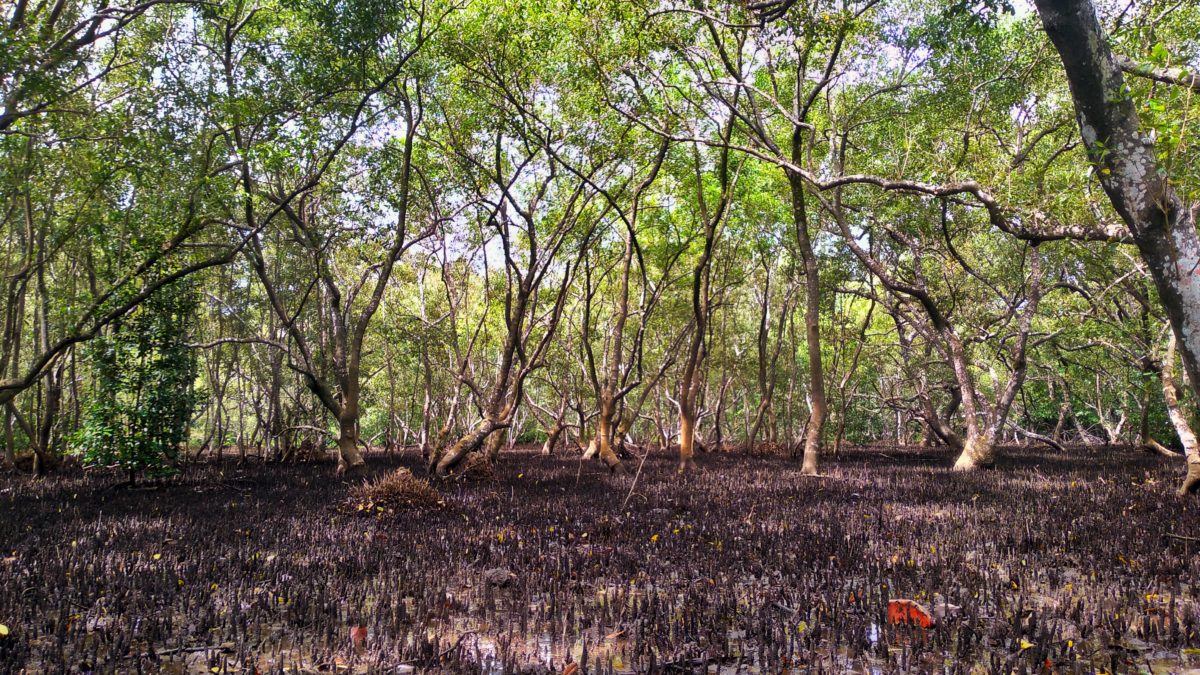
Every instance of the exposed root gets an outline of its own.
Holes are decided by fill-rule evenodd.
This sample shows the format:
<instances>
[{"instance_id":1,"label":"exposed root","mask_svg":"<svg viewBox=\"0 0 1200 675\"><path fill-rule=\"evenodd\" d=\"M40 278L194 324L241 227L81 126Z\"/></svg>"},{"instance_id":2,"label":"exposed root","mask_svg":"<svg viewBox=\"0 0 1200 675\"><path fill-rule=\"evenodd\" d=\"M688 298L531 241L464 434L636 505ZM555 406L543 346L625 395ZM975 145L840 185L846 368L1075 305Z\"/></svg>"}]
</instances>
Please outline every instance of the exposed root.
<instances>
[{"instance_id":1,"label":"exposed root","mask_svg":"<svg viewBox=\"0 0 1200 675\"><path fill-rule=\"evenodd\" d=\"M1141 449L1148 453L1157 454L1164 457L1173 458L1178 458L1183 457L1183 454L1170 449L1163 445L1155 439L1150 437L1141 445Z\"/></svg>"},{"instance_id":2,"label":"exposed root","mask_svg":"<svg viewBox=\"0 0 1200 675\"><path fill-rule=\"evenodd\" d=\"M1200 463L1188 463L1188 472L1177 493L1183 495L1194 494L1200 490Z\"/></svg>"}]
</instances>

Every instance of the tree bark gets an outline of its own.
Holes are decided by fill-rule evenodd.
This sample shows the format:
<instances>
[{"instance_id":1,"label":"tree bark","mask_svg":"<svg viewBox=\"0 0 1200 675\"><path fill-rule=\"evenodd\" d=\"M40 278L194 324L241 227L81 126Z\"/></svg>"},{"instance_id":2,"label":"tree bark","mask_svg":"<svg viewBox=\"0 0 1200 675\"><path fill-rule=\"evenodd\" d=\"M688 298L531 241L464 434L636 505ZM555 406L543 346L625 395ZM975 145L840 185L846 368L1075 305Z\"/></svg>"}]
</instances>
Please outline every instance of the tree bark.
<instances>
[{"instance_id":1,"label":"tree bark","mask_svg":"<svg viewBox=\"0 0 1200 675\"><path fill-rule=\"evenodd\" d=\"M695 415L690 406L681 405L679 415L680 421L679 425L680 435L679 464L678 468L681 473L691 471L696 468L694 459L695 429Z\"/></svg>"},{"instance_id":2,"label":"tree bark","mask_svg":"<svg viewBox=\"0 0 1200 675\"><path fill-rule=\"evenodd\" d=\"M1186 205L1172 187L1169 174L1158 164L1154 139L1141 131L1139 117L1091 0L1035 0L1045 29L1061 58L1075 103L1083 141L1113 206L1129 228L1141 256L1146 261L1175 336L1192 391L1200 397L1200 283L1195 282L1200 269L1200 238L1195 227L1200 204ZM1182 488L1192 490L1200 480L1200 467L1192 463Z\"/></svg>"},{"instance_id":3,"label":"tree bark","mask_svg":"<svg viewBox=\"0 0 1200 675\"><path fill-rule=\"evenodd\" d=\"M477 450L488 436L501 427L496 421L490 418L485 418L470 431L458 439L441 457L436 466L436 472L438 476L443 477L448 476L455 467L472 452Z\"/></svg>"},{"instance_id":4,"label":"tree bark","mask_svg":"<svg viewBox=\"0 0 1200 675\"><path fill-rule=\"evenodd\" d=\"M788 171L788 180L791 188L793 217L799 252L802 260L805 279L805 331L808 360L808 396L810 404L810 417L805 438L801 474L806 475L817 475L822 436L828 412L825 390L820 337L820 279L818 262L811 241L805 201L803 179L798 173ZM793 161L803 158L800 140L803 130L797 129L793 136Z\"/></svg>"},{"instance_id":5,"label":"tree bark","mask_svg":"<svg viewBox=\"0 0 1200 675\"><path fill-rule=\"evenodd\" d=\"M339 420L339 436L337 440L338 456L337 475L353 475L361 473L365 466L365 462L358 448L358 433L357 414L353 415L343 415Z\"/></svg>"},{"instance_id":6,"label":"tree bark","mask_svg":"<svg viewBox=\"0 0 1200 675\"><path fill-rule=\"evenodd\" d=\"M489 463L494 463L498 458L500 450L504 445L504 434L501 430L493 433L486 439L484 446L484 456Z\"/></svg>"},{"instance_id":7,"label":"tree bark","mask_svg":"<svg viewBox=\"0 0 1200 675\"><path fill-rule=\"evenodd\" d=\"M565 427L560 417L555 423L548 432L547 437L541 449L541 454L547 456L553 455L554 451L558 444L558 441Z\"/></svg>"},{"instance_id":8,"label":"tree bark","mask_svg":"<svg viewBox=\"0 0 1200 675\"><path fill-rule=\"evenodd\" d=\"M626 475L628 471L614 450L614 441L616 430L612 422L614 414L611 408L611 401L607 400L602 402L597 424L595 440L599 457L612 472L622 475Z\"/></svg>"},{"instance_id":9,"label":"tree bark","mask_svg":"<svg viewBox=\"0 0 1200 675\"><path fill-rule=\"evenodd\" d=\"M1173 332L1169 338L1168 346L1161 372L1161 378L1164 398L1170 420L1183 446L1187 464L1187 474L1178 491L1180 495L1193 493L1200 489L1200 443L1179 403L1174 377L1175 353L1178 344Z\"/></svg>"}]
</instances>

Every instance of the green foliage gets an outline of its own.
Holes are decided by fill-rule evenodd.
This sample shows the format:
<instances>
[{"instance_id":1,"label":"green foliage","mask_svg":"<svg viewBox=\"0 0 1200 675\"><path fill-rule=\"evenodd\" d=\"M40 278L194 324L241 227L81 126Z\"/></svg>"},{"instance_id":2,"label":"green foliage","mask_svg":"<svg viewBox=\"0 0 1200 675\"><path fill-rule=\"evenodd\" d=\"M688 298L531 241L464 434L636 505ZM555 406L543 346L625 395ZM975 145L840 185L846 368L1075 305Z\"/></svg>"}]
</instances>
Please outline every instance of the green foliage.
<instances>
[{"instance_id":1,"label":"green foliage","mask_svg":"<svg viewBox=\"0 0 1200 675\"><path fill-rule=\"evenodd\" d=\"M534 440L564 397L587 415L596 402L583 362L611 360L626 224L634 193L669 134L662 170L640 199L621 362L630 365L628 407L648 391L633 436L650 436L654 406L668 420L681 366L677 336L690 331L692 270L704 247L699 195L712 206L718 194L716 131L735 107L732 204L715 244L703 380L704 432L710 434L720 400L726 437L751 423L769 382L781 437L801 431L808 413L802 269L787 177L772 157L789 156L798 104L817 92L801 126L802 169L820 179L852 173L943 185L971 181L985 188L1003 212L1023 224L1116 222L1084 149L1063 72L1036 14L1008 0L796 3L780 20L760 26L745 3L626 0L492 0L470 3L371 0L152 3L116 37L65 50L55 33L86 19L92 4L70 1L57 21L42 2L20 30L0 30L0 132L0 275L7 285L0 379L20 376L51 343L90 336L109 311L124 316L79 352L91 367L65 395L85 394L83 427L71 438L89 461L137 472L168 471L194 406L195 358L184 346L190 333L231 340L200 355L209 391L197 437L219 447L327 432L330 422L305 375L321 377L339 402L357 377L359 435L460 431L486 398L504 346L513 290L532 257L553 256L522 321L521 366L547 325L562 276L571 270L562 325L518 405L544 408L539 419L523 410L512 433ZM962 337L980 393L994 398L1012 372L1013 312L1027 288L1027 245L999 229L969 194L940 199L865 185L809 191L805 208L819 265L821 346L833 416L855 442L891 435L924 394L941 410L956 377L937 341L903 320L916 306L884 290L847 246L830 206L838 203L857 240L903 282L923 285ZM1139 360L1158 351L1162 315L1135 258L1117 243L1043 243L1047 292L1033 321L1033 348L1015 419L1029 430L1095 433L1124 419L1126 437L1143 407L1153 436L1171 437L1158 382ZM1108 17L1114 52L1141 65L1124 84L1176 190L1194 200L1200 193L1200 150L1189 136L1200 105L1194 91L1142 76L1200 64L1200 4L1183 2L1167 13L1147 2ZM403 208L408 247L396 261L351 373L343 338L369 301ZM230 260L165 290L129 314L123 308L174 270L226 251ZM15 403L26 420L45 420L46 378ZM15 447L38 443L38 423L13 428ZM497 234L507 226L513 262L505 263ZM415 128L410 185L404 139ZM573 226L555 245L555 229L566 220ZM54 435L73 431L61 415Z\"/></svg>"},{"instance_id":2,"label":"green foliage","mask_svg":"<svg viewBox=\"0 0 1200 675\"><path fill-rule=\"evenodd\" d=\"M88 345L87 354L96 380L96 392L86 411L84 422L74 437L74 447L88 465L118 466L133 479L139 474L161 476L175 472L174 463L186 434L197 398L194 385L197 374L196 353L187 343L198 307L198 294L194 284L184 281L166 287L156 293L107 334L95 339Z\"/></svg>"}]
</instances>

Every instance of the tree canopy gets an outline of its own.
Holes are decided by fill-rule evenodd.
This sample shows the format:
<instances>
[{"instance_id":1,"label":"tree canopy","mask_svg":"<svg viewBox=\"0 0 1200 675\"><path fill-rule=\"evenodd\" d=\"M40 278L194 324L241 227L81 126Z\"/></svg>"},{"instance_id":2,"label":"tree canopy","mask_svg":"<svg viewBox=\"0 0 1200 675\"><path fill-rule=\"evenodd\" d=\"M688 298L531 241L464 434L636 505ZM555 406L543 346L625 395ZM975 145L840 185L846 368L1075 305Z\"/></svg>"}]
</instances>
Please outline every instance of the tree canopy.
<instances>
[{"instance_id":1,"label":"tree canopy","mask_svg":"<svg viewBox=\"0 0 1200 675\"><path fill-rule=\"evenodd\" d=\"M226 451L284 459L337 449L340 473L361 470L364 447L417 447L432 472L451 475L521 442L573 448L623 473L642 451L677 452L684 472L708 451L772 447L802 455L804 473L818 474L821 454L874 441L950 445L962 470L991 466L1005 443L1128 445L1188 458L1187 490L1200 485L1200 451L1193 432L1200 375L1200 153L1191 134L1200 86L1200 8L1190 3L1093 4L1090 0L945 4L918 0L788 0L764 3L520 0L26 2L6 3L0 35L0 277L4 282L0 390L7 462L75 454L133 471ZM152 431L138 416L173 418Z\"/></svg>"}]
</instances>

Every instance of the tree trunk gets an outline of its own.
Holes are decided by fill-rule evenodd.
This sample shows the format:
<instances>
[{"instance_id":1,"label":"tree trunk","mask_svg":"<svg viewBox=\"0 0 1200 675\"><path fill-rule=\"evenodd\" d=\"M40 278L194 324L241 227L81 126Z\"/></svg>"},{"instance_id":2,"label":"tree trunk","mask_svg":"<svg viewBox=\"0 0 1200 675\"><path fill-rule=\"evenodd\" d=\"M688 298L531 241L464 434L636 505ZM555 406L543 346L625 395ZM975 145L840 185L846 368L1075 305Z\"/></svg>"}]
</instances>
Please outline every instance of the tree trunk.
<instances>
[{"instance_id":1,"label":"tree trunk","mask_svg":"<svg viewBox=\"0 0 1200 675\"><path fill-rule=\"evenodd\" d=\"M498 458L500 450L504 445L504 434L501 432L494 432L486 440L484 444L484 455L489 463L494 463Z\"/></svg>"},{"instance_id":2,"label":"tree trunk","mask_svg":"<svg viewBox=\"0 0 1200 675\"><path fill-rule=\"evenodd\" d=\"M597 430L595 441L597 448L597 453L609 470L620 475L624 475L628 473L622 462L615 452L613 440L615 431L612 424L613 415L607 404L603 404L598 420Z\"/></svg>"},{"instance_id":3,"label":"tree trunk","mask_svg":"<svg viewBox=\"0 0 1200 675\"><path fill-rule=\"evenodd\" d=\"M826 412L823 401L819 405L815 400L815 396L812 407L812 416L806 431L801 474L808 476L818 476L818 459L820 450L821 434L824 424Z\"/></svg>"},{"instance_id":4,"label":"tree trunk","mask_svg":"<svg viewBox=\"0 0 1200 675\"><path fill-rule=\"evenodd\" d=\"M1061 442L1063 433L1068 417L1071 413L1071 403L1072 405L1070 390L1066 385L1064 379L1062 389L1062 401L1060 405L1059 412L1055 427L1050 437L1056 442ZM1148 417L1143 413L1143 430L1148 429ZM1144 407L1142 412L1147 413L1148 409Z\"/></svg>"},{"instance_id":5,"label":"tree trunk","mask_svg":"<svg viewBox=\"0 0 1200 675\"><path fill-rule=\"evenodd\" d=\"M482 421L445 451L436 465L436 474L441 477L447 476L472 452L477 450L488 436L501 427L495 420L487 418Z\"/></svg>"},{"instance_id":6,"label":"tree trunk","mask_svg":"<svg viewBox=\"0 0 1200 675\"><path fill-rule=\"evenodd\" d=\"M337 443L339 457L338 458L337 475L352 475L361 473L365 468L365 462L358 448L358 431L357 416L344 415L339 420L339 435Z\"/></svg>"},{"instance_id":7,"label":"tree trunk","mask_svg":"<svg viewBox=\"0 0 1200 675\"><path fill-rule=\"evenodd\" d=\"M1189 494L1200 490L1200 444L1178 400L1178 392L1175 384L1174 373L1176 342L1175 335L1171 333L1166 354L1162 368L1161 376L1164 399L1170 420L1184 448L1188 470L1183 482L1178 490L1179 494Z\"/></svg>"},{"instance_id":8,"label":"tree trunk","mask_svg":"<svg viewBox=\"0 0 1200 675\"><path fill-rule=\"evenodd\" d=\"M59 410L62 394L62 388L63 366L59 366L51 370L47 378L43 415L38 431L38 439L33 445L34 451L37 456L40 471L46 458L52 455L59 454L54 450L53 433L54 425Z\"/></svg>"},{"instance_id":9,"label":"tree trunk","mask_svg":"<svg viewBox=\"0 0 1200 675\"><path fill-rule=\"evenodd\" d=\"M15 437L13 431L13 420L11 412L6 405L3 412L4 422L5 454L5 462L8 467L16 467Z\"/></svg>"},{"instance_id":10,"label":"tree trunk","mask_svg":"<svg viewBox=\"0 0 1200 675\"><path fill-rule=\"evenodd\" d=\"M1128 227L1141 256L1147 263L1174 333L1178 337L1180 354L1193 392L1200 398L1200 283L1196 283L1196 270L1200 268L1200 236L1196 229L1196 214L1200 204L1186 205L1172 187L1170 175L1158 161L1154 139L1141 131L1138 114L1091 0L1035 0L1045 29L1060 55L1076 107L1081 134L1091 160L1099 169L1099 178L1114 207ZM1200 457L1195 464L1189 461L1189 472L1181 489L1193 491L1200 482Z\"/></svg>"},{"instance_id":11,"label":"tree trunk","mask_svg":"<svg viewBox=\"0 0 1200 675\"><path fill-rule=\"evenodd\" d=\"M689 406L680 406L680 414L679 465L678 469L680 473L693 470L697 467L694 461L695 423L695 413Z\"/></svg>"},{"instance_id":12,"label":"tree trunk","mask_svg":"<svg viewBox=\"0 0 1200 675\"><path fill-rule=\"evenodd\" d=\"M808 379L810 407L810 418L804 444L802 475L817 475L822 436L828 412L825 390L820 337L820 281L818 263L809 234L802 176L794 172L788 172L788 178L791 188L794 226L805 275L805 326L809 371ZM794 160L801 152L798 146L793 151ZM800 134L796 133L793 142L798 145Z\"/></svg>"},{"instance_id":13,"label":"tree trunk","mask_svg":"<svg viewBox=\"0 0 1200 675\"><path fill-rule=\"evenodd\" d=\"M542 447L541 454L547 456L553 455L554 450L565 427L560 419L556 420L554 425L549 431L546 439Z\"/></svg>"},{"instance_id":14,"label":"tree trunk","mask_svg":"<svg viewBox=\"0 0 1200 675\"><path fill-rule=\"evenodd\" d=\"M982 468L992 468L995 463L995 438L990 434L972 434L967 437L962 450L954 466L954 471L970 471Z\"/></svg>"}]
</instances>

